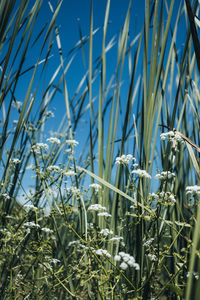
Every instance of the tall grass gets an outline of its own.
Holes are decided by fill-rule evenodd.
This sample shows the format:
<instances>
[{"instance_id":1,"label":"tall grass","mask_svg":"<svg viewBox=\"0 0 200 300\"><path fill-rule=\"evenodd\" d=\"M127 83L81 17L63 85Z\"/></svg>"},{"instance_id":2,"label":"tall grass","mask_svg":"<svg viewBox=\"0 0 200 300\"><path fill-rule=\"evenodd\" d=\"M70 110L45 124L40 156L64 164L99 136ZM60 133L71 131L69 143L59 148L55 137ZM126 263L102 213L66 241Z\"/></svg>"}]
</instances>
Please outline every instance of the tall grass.
<instances>
[{"instance_id":1,"label":"tall grass","mask_svg":"<svg viewBox=\"0 0 200 300\"><path fill-rule=\"evenodd\" d=\"M1 133L0 143L1 181L0 204L1 236L0 269L1 277L0 286L2 299L50 299L83 299L160 299L165 296L169 299L199 299L199 236L198 231L200 219L199 204L199 165L196 151L173 130L161 135L163 128L158 124L164 124L179 131L198 145L199 141L199 56L199 42L194 17L199 4L197 0L192 8L190 1L180 1L179 5L174 1L145 1L145 15L143 27L137 35L132 36L132 2L127 8L127 12L118 37L108 40L110 1L107 1L103 28L93 28L93 0L90 9L90 25L87 36L83 37L80 30L80 39L70 52L68 58L64 57L60 35L58 12L63 7L60 0L56 8L49 4L52 17L35 38L34 23L38 22L44 1L16 1L8 0L0 3L0 31L1 67L0 81ZM61 90L66 112L58 125L57 133L51 134L47 131L49 119L53 114L50 108L56 96ZM66 79L74 60L82 54L85 71L75 91L71 91ZM55 44L60 62L50 76L46 77ZM96 36L102 32L102 50L99 58L94 57ZM110 77L108 56L116 53L116 65ZM28 65L26 58L37 47L38 56L33 65ZM89 120L83 138L79 132L84 118ZM18 103L18 87L23 84L23 103ZM180 45L180 34L185 31L184 47ZM12 126L14 108L18 119ZM28 192L27 179L31 181L32 189ZM128 82L125 74L128 69L129 75ZM128 87L125 94L123 85Z\"/></svg>"}]
</instances>

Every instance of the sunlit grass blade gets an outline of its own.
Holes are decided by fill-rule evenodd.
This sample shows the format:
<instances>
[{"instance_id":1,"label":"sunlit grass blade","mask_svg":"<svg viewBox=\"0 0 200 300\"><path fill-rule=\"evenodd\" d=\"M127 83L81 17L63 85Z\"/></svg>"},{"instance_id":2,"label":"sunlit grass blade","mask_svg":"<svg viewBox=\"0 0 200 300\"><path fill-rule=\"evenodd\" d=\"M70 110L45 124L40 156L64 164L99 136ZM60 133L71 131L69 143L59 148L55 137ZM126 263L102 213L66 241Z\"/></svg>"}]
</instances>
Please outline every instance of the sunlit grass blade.
<instances>
[{"instance_id":1,"label":"sunlit grass blade","mask_svg":"<svg viewBox=\"0 0 200 300\"><path fill-rule=\"evenodd\" d=\"M151 212L150 208L140 203L136 203L138 202L133 198L128 195L122 191L100 177L98 176L86 169L82 168L82 170L95 179L99 181L99 182L115 192L116 193L127 199L137 206L138 205L144 209L145 210L149 212Z\"/></svg>"}]
</instances>

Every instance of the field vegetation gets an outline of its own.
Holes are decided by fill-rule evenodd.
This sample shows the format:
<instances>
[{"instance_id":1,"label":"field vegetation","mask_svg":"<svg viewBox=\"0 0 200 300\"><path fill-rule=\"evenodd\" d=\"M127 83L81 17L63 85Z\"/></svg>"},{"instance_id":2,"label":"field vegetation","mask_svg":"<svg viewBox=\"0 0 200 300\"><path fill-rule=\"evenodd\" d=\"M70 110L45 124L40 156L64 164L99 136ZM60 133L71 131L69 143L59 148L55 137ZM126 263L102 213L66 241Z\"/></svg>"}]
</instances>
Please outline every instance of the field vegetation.
<instances>
[{"instance_id":1,"label":"field vegetation","mask_svg":"<svg viewBox=\"0 0 200 300\"><path fill-rule=\"evenodd\" d=\"M1 0L0 5L0 133L0 299L130 299L187 299L199 300L200 290L200 229L199 142L200 138L199 121L199 110L200 92L199 88L200 50L198 35L198 1L161 1L144 1L145 17L143 26L137 35L133 35L130 25L135 0L129 6L119 33L114 38L108 39L110 0L107 1L102 28L94 28L93 1L90 2L90 24L86 36L81 35L67 57L63 53L59 22L59 12L62 8L62 1L58 1L57 7L49 2L49 7L52 17L36 36L34 29L36 22L40 22L40 12L43 8L43 0L27 1ZM77 76L82 78L74 90L67 83L75 60L81 58L86 72ZM51 109L58 94L62 99L61 103L64 114L62 119ZM101 56L94 57L96 35L101 41ZM109 68L109 54L116 58L113 70ZM58 65L50 68L52 55L57 55ZM57 130L53 132L49 130L51 123L57 124ZM84 134L79 131L84 126ZM160 125L167 125L170 130ZM180 35L183 41L180 45Z\"/></svg>"}]
</instances>

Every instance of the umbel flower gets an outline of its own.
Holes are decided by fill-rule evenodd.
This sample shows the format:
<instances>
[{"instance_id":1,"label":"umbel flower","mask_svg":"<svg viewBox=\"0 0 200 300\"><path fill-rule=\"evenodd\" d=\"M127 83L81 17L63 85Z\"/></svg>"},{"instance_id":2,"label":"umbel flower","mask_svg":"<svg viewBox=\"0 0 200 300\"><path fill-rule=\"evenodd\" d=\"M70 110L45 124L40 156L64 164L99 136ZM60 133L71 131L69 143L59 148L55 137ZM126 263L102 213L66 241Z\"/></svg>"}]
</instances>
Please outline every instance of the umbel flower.
<instances>
[{"instance_id":1,"label":"umbel flower","mask_svg":"<svg viewBox=\"0 0 200 300\"><path fill-rule=\"evenodd\" d=\"M139 177L149 178L150 180L151 176L152 175L150 175L145 171L147 170L136 169L138 170L134 170L130 173L139 175Z\"/></svg>"},{"instance_id":2,"label":"umbel flower","mask_svg":"<svg viewBox=\"0 0 200 300\"><path fill-rule=\"evenodd\" d=\"M120 164L128 165L131 161L135 161L136 159L130 154L126 155L122 155L121 157L117 157L116 160L115 164L119 165Z\"/></svg>"}]
</instances>

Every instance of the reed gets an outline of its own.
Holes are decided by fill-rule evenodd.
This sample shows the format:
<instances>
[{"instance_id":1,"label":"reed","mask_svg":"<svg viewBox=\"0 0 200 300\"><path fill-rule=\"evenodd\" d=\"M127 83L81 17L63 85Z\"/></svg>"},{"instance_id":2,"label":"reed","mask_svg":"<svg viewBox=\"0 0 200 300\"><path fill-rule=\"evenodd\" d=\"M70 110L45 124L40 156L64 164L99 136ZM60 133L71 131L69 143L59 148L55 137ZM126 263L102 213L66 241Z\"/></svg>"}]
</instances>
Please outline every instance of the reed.
<instances>
[{"instance_id":1,"label":"reed","mask_svg":"<svg viewBox=\"0 0 200 300\"><path fill-rule=\"evenodd\" d=\"M87 35L83 36L79 27L80 39L65 58L63 53L58 14L62 7L62 0L55 7L49 2L51 18L35 37L35 26L45 5L42 0L26 1L2 0L0 4L0 49L1 53L0 94L1 121L0 152L0 237L0 271L1 277L0 290L2 299L48 299L50 294L52 299L163 299L198 299L200 266L199 261L199 238L198 231L200 219L199 202L200 187L198 186L200 173L198 156L199 148L199 43L195 18L199 2L182 1L177 5L176 1L145 1L145 14L144 23L138 34L132 34L133 5L131 0L118 36L108 39L109 26L110 0L106 2L103 28L94 28L93 11L93 0L90 7L90 24ZM63 108L66 112L61 120L56 115L57 131L52 134L48 130L53 114L51 108L58 94L63 98ZM67 78L73 65L82 56L84 71L74 91L68 84ZM102 36L102 51L98 58L94 57L96 40ZM109 55L116 56L116 64L110 76ZM52 73L51 61L53 52L59 62ZM18 100L18 90L23 85L23 103ZM33 53L35 60L30 66L26 58ZM180 45L179 37L185 31L184 47ZM164 124L177 130L165 130L158 125ZM31 179L32 191L27 190L27 182ZM18 118L13 126L13 110ZM80 134L84 123L84 134Z\"/></svg>"}]
</instances>

